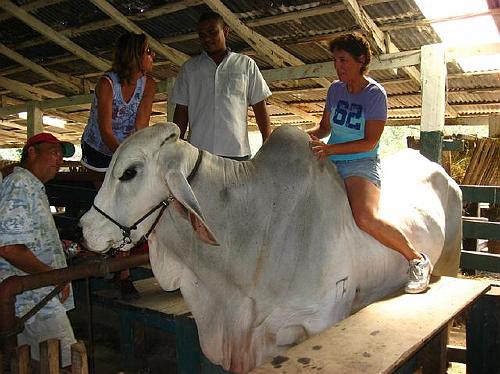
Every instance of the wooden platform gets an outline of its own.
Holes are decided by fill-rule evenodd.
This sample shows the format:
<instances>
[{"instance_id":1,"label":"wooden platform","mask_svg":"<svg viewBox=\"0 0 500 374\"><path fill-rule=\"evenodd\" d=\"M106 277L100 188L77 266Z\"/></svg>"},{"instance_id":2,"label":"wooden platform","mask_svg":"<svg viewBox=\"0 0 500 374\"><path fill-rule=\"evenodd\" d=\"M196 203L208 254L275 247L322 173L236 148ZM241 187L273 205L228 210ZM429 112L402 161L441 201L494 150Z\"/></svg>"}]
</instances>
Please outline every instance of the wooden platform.
<instances>
[{"instance_id":1,"label":"wooden platform","mask_svg":"<svg viewBox=\"0 0 500 374\"><path fill-rule=\"evenodd\" d=\"M492 346L483 342L484 331L495 336L500 329L499 324L500 319L485 313L484 300L491 304L485 309L497 311L500 298L488 301L486 293L490 288L490 282L443 277L434 281L427 293L416 295L398 294L390 298L370 305L325 331L273 358L272 362L255 369L252 373L308 373L312 372L333 373L412 373L424 363L424 373L446 373L446 348L448 332L447 326L453 318L473 305L469 314L473 321L467 329L468 338L467 363L475 360L475 368L484 363L478 357L491 356L491 349L485 350L485 346ZM106 305L119 312L121 324L120 330L121 351L124 362L134 357L134 327L136 322L176 334L176 344L178 373L198 373L202 374L225 373L221 368L210 363L200 350L196 326L180 293L162 291L154 278L133 282L141 294L141 299L130 301L120 301L118 290L102 290L94 293L97 304ZM476 371L482 373L489 373L491 366L485 365L488 369ZM500 348L500 343L496 343L494 349Z\"/></svg>"},{"instance_id":2,"label":"wooden platform","mask_svg":"<svg viewBox=\"0 0 500 374\"><path fill-rule=\"evenodd\" d=\"M465 310L490 288L489 282L443 277L433 283L427 293L416 295L402 294L370 305L318 335L311 338L276 357L269 363L253 371L252 373L307 373L312 372L353 374L364 373L389 373L396 372L422 348L442 331L455 316Z\"/></svg>"},{"instance_id":3,"label":"wooden platform","mask_svg":"<svg viewBox=\"0 0 500 374\"><path fill-rule=\"evenodd\" d=\"M118 289L107 289L98 291L94 293L99 304L104 304L111 305L116 308L120 308L128 310L147 310L152 313L156 312L160 314L165 318L173 318L177 316L182 316L190 314L190 312L180 292L180 291L169 292L162 290L157 281L153 278L149 278L133 282L140 294L140 298L136 300L125 301L120 299L120 293Z\"/></svg>"}]
</instances>

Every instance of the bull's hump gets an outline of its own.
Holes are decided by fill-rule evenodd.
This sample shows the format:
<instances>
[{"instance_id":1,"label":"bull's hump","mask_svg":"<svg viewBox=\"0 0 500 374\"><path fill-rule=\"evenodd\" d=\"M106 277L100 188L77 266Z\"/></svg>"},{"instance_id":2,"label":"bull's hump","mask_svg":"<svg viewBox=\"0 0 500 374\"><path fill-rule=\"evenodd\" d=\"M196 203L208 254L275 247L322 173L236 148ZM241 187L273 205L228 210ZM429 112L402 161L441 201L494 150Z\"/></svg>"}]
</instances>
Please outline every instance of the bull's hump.
<instances>
[{"instance_id":1,"label":"bull's hump","mask_svg":"<svg viewBox=\"0 0 500 374\"><path fill-rule=\"evenodd\" d=\"M273 131L273 132L269 138L263 145L261 149L256 156L256 158L262 157L267 158L272 158L281 160L286 159L295 159L293 160L308 158L312 158L312 153L309 144L309 136L302 130L293 126L288 125L284 125Z\"/></svg>"}]
</instances>

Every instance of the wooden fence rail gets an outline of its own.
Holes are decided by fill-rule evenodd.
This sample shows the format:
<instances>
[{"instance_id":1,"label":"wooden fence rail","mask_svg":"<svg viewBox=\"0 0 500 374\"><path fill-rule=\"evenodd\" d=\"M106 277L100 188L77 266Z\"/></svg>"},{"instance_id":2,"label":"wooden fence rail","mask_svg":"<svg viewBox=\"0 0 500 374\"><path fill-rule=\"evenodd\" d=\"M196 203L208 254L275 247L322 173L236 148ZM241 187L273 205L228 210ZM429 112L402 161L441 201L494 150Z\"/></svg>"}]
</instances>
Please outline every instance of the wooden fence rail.
<instances>
[{"instance_id":1,"label":"wooden fence rail","mask_svg":"<svg viewBox=\"0 0 500 374\"><path fill-rule=\"evenodd\" d=\"M478 217L463 217L463 238L466 240L471 239L475 240L477 239L500 240L500 222L489 222ZM500 273L500 255L496 254L480 252L473 250L462 250L461 259L461 269L486 271ZM464 206L467 203L477 204L479 203L500 204L500 186L460 185L463 195ZM480 210L476 207L477 215Z\"/></svg>"}]
</instances>

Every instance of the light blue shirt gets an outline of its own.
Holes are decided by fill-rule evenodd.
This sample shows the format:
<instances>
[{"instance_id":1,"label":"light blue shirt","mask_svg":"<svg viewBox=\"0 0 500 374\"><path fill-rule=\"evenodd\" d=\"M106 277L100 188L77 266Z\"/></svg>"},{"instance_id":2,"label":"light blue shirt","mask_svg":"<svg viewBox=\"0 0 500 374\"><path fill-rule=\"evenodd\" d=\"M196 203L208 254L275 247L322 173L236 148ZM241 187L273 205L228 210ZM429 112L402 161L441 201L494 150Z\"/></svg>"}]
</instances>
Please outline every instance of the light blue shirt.
<instances>
[{"instance_id":1,"label":"light blue shirt","mask_svg":"<svg viewBox=\"0 0 500 374\"><path fill-rule=\"evenodd\" d=\"M383 87L373 79L366 77L368 84L361 92L353 94L349 93L345 83L340 81L335 81L330 87L327 94L326 107L330 113L331 135L327 144L337 144L349 142L365 138L365 125L367 120L381 120L386 121L387 117L387 96ZM333 155L329 156L332 161L347 160L353 160L378 156L379 145L378 143L371 151L358 153Z\"/></svg>"},{"instance_id":2,"label":"light blue shirt","mask_svg":"<svg viewBox=\"0 0 500 374\"><path fill-rule=\"evenodd\" d=\"M125 101L122 95L120 82L117 74L113 72L108 72L103 75L109 81L112 86L113 91L112 110L112 131L119 143L123 142L129 135L135 131L135 124L138 108L142 100L144 92L146 77L144 76L138 79L134 93L128 102ZM105 155L112 156L113 152L105 145L100 132L98 120L98 106L99 104L97 96L94 94L88 121L81 139L94 149Z\"/></svg>"},{"instance_id":3,"label":"light blue shirt","mask_svg":"<svg viewBox=\"0 0 500 374\"><path fill-rule=\"evenodd\" d=\"M39 260L53 268L63 268L67 266L65 257L58 233L51 212L44 184L29 171L20 167L15 167L13 173L4 179L0 189L0 246L23 244L30 249ZM16 316L22 316L39 303L54 287L45 287L24 292L16 297ZM62 305L57 297L53 298L38 312L40 316L48 318L55 313L62 312L74 308L74 302L72 295ZM27 275L0 256L0 281L14 275Z\"/></svg>"}]
</instances>

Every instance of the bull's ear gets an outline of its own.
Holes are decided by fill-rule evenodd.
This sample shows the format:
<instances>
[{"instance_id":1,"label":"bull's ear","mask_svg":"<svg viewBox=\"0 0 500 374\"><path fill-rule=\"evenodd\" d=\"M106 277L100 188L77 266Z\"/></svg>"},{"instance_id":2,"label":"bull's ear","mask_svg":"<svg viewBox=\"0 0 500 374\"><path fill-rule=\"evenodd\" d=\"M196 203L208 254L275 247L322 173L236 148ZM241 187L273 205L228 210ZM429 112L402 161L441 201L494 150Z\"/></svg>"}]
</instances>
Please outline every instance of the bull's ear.
<instances>
[{"instance_id":1,"label":"bull's ear","mask_svg":"<svg viewBox=\"0 0 500 374\"><path fill-rule=\"evenodd\" d=\"M188 212L190 222L193 229L202 241L211 245L219 245L219 244L213 233L206 223L197 200L189 184L184 176L178 170L172 170L166 173L166 182L173 196Z\"/></svg>"}]
</instances>

